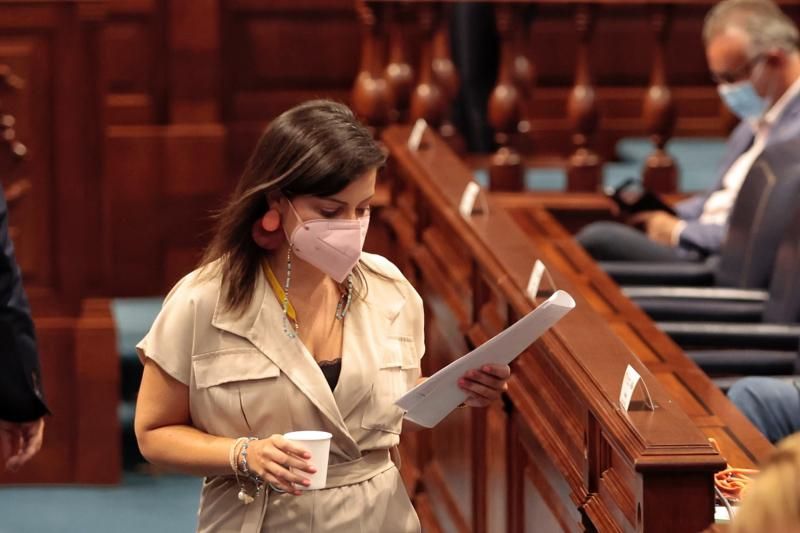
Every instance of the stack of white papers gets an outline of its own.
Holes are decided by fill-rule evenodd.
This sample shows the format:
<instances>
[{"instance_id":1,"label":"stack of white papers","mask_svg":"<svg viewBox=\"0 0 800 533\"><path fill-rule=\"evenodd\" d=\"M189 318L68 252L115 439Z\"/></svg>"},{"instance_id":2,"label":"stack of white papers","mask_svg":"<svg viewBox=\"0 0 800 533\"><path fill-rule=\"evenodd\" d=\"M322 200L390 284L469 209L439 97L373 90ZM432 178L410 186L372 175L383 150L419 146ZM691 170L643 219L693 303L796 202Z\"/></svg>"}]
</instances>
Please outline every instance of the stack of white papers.
<instances>
[{"instance_id":1,"label":"stack of white papers","mask_svg":"<svg viewBox=\"0 0 800 533\"><path fill-rule=\"evenodd\" d=\"M424 427L433 427L468 398L467 393L458 387L458 381L466 372L491 364L508 364L575 307L575 301L566 291L558 290L547 300L511 326L477 348L437 372L425 381L412 389L394 403L406 411L405 418Z\"/></svg>"}]
</instances>

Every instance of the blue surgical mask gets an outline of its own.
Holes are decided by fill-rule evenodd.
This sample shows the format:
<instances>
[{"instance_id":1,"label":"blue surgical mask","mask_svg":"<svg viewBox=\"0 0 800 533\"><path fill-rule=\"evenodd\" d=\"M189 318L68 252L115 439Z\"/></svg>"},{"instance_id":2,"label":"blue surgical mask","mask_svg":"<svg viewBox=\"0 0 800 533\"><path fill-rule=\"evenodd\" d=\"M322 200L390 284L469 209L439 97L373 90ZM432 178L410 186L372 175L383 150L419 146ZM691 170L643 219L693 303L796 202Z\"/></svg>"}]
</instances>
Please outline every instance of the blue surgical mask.
<instances>
[{"instance_id":1,"label":"blue surgical mask","mask_svg":"<svg viewBox=\"0 0 800 533\"><path fill-rule=\"evenodd\" d=\"M733 114L742 119L756 119L760 118L767 108L767 101L756 92L752 83L749 79L738 82L729 84L722 84L718 86L718 92L723 101Z\"/></svg>"}]
</instances>

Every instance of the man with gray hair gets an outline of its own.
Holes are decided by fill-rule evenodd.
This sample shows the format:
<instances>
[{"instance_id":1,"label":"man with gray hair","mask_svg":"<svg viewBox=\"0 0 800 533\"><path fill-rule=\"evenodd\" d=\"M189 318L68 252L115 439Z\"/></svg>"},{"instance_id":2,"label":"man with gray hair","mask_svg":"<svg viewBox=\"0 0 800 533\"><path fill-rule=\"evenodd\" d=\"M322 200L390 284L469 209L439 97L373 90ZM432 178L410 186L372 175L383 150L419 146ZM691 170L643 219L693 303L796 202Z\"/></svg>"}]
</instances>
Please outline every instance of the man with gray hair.
<instances>
[{"instance_id":1,"label":"man with gray hair","mask_svg":"<svg viewBox=\"0 0 800 533\"><path fill-rule=\"evenodd\" d=\"M605 261L696 261L718 252L726 235L728 218L741 186L752 165L766 147L794 138L800 138L800 53L798 49L799 34L796 25L770 0L726 0L714 6L706 18L703 33L707 62L723 102L741 121L729 138L715 186L708 192L697 195L675 205L676 217L663 211L652 211L639 214L632 222L643 226L643 233L629 226L611 222L597 222L585 228L575 237L594 258Z\"/></svg>"}]
</instances>

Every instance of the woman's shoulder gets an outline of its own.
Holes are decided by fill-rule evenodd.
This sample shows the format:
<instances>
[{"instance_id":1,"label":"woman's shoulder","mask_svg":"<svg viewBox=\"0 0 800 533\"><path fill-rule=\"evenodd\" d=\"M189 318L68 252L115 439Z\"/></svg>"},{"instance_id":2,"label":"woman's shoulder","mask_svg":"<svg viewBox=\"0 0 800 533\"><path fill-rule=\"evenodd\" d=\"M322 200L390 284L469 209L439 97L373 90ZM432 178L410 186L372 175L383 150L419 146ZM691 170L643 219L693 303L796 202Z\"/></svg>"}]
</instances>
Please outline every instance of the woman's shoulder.
<instances>
[{"instance_id":1,"label":"woman's shoulder","mask_svg":"<svg viewBox=\"0 0 800 533\"><path fill-rule=\"evenodd\" d=\"M398 292L405 298L410 298L421 301L417 292L398 267L388 259L380 255L363 252L361 258L363 264L367 267L365 274L367 278L368 287L368 291L372 291L376 287L383 297L390 297L387 291L392 292Z\"/></svg>"},{"instance_id":2,"label":"woman's shoulder","mask_svg":"<svg viewBox=\"0 0 800 533\"><path fill-rule=\"evenodd\" d=\"M364 252L361 255L361 260L368 268L371 272L398 282L407 282L405 277L397 266L393 264L390 260L380 255Z\"/></svg>"},{"instance_id":3,"label":"woman's shoulder","mask_svg":"<svg viewBox=\"0 0 800 533\"><path fill-rule=\"evenodd\" d=\"M165 298L165 304L171 302L181 304L191 303L195 305L199 304L216 305L220 291L220 275L217 262L213 262L203 266L199 267L187 274L175 284Z\"/></svg>"}]
</instances>

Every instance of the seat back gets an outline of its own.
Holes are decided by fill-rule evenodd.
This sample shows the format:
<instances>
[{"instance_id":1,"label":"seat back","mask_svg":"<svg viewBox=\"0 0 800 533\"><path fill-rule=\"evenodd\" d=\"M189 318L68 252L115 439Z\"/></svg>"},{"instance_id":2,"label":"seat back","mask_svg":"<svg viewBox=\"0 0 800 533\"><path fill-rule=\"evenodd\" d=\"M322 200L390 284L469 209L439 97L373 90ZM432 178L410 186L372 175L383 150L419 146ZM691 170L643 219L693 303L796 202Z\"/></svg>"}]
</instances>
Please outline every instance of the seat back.
<instances>
[{"instance_id":1,"label":"seat back","mask_svg":"<svg viewBox=\"0 0 800 533\"><path fill-rule=\"evenodd\" d=\"M800 322L800 206L793 209L794 215L789 226L784 233L777 254L769 292L769 297L764 312L763 318L765 322L792 323Z\"/></svg>"},{"instance_id":2,"label":"seat back","mask_svg":"<svg viewBox=\"0 0 800 533\"><path fill-rule=\"evenodd\" d=\"M719 267L714 280L717 285L741 288L766 289L769 285L779 244L791 219L800 198L800 138L767 147L755 162L746 177L737 198L730 216L728 233L720 254Z\"/></svg>"}]
</instances>

